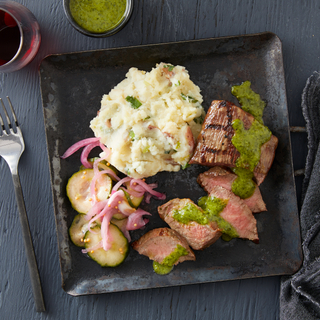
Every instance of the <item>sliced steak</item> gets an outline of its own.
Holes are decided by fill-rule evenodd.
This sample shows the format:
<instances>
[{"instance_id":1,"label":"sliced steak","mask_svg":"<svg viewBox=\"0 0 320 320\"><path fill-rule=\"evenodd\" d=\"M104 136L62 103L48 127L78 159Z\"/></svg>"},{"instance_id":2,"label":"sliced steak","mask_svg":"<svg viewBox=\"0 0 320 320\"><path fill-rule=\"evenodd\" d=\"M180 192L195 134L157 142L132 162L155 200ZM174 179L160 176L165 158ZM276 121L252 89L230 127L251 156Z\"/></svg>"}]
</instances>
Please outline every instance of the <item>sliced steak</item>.
<instances>
[{"instance_id":1,"label":"sliced steak","mask_svg":"<svg viewBox=\"0 0 320 320\"><path fill-rule=\"evenodd\" d=\"M231 141L234 134L234 130L231 123L236 119L240 119L244 124L245 129L249 129L254 120L253 116L230 102L223 100L213 100L207 113L200 133L198 137L195 151L189 162L191 164L199 164L209 166L220 166L235 167L236 161L239 158L240 154L234 146ZM273 161L278 139L274 135L272 138L261 147L261 159L254 172L258 185L263 181L269 170Z\"/></svg>"},{"instance_id":2,"label":"sliced steak","mask_svg":"<svg viewBox=\"0 0 320 320\"><path fill-rule=\"evenodd\" d=\"M240 238L243 238L251 240L257 243L259 242L259 239L256 224L256 220L248 206L237 196L230 191L220 186L213 186L209 195L221 199L228 200L226 207L221 211L220 216L222 218L233 226L237 232Z\"/></svg>"},{"instance_id":3,"label":"sliced steak","mask_svg":"<svg viewBox=\"0 0 320 320\"><path fill-rule=\"evenodd\" d=\"M186 240L179 233L174 230L167 228L158 228L150 231L145 234L139 239L132 243L132 247L142 255L148 256L150 260L154 260L161 264L165 258L171 254L177 247L178 244L185 248L189 252L188 255L180 257L175 264L176 265L181 262L188 260L196 260L195 256L193 252L190 248Z\"/></svg>"},{"instance_id":4,"label":"sliced steak","mask_svg":"<svg viewBox=\"0 0 320 320\"><path fill-rule=\"evenodd\" d=\"M194 221L189 222L188 224L184 224L177 221L172 217L174 210L178 210L184 207L189 203L195 204L189 199L180 199L176 198L171 200L158 208L159 215L171 228L175 230L185 238L191 247L195 250L201 250L209 246L215 242L222 234L218 227L216 223L212 223L205 225L201 225ZM202 210L199 206L198 209Z\"/></svg>"},{"instance_id":5,"label":"sliced steak","mask_svg":"<svg viewBox=\"0 0 320 320\"><path fill-rule=\"evenodd\" d=\"M215 186L220 186L230 191L231 191L232 184L237 177L237 175L221 167L216 166L211 168L207 171L199 175L197 179L198 183L202 186L207 193L211 193L212 188ZM255 213L265 211L267 211L266 206L262 198L259 187L257 185L252 196L246 199L242 199L252 212Z\"/></svg>"},{"instance_id":6,"label":"sliced steak","mask_svg":"<svg viewBox=\"0 0 320 320\"><path fill-rule=\"evenodd\" d=\"M260 185L264 180L274 160L275 155L275 151L278 145L278 138L273 135L272 135L269 141L262 145L261 148L261 155L260 160L254 171L254 175L258 185Z\"/></svg>"}]
</instances>

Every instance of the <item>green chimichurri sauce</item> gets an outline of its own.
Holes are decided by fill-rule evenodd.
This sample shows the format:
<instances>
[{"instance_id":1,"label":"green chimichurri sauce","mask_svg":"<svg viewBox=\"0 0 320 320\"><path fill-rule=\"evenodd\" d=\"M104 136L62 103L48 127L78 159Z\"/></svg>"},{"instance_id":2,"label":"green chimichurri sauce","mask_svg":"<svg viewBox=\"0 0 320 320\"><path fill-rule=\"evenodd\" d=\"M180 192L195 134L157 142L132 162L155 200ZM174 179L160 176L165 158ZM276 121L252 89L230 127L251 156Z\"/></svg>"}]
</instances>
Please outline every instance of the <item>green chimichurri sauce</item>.
<instances>
[{"instance_id":1,"label":"green chimichurri sauce","mask_svg":"<svg viewBox=\"0 0 320 320\"><path fill-rule=\"evenodd\" d=\"M208 217L206 213L198 209L196 205L192 203L188 203L187 205L182 208L178 210L174 210L172 217L177 221L184 224L188 224L190 221L194 221L198 223L199 224L204 225L209 223Z\"/></svg>"},{"instance_id":2,"label":"green chimichurri sauce","mask_svg":"<svg viewBox=\"0 0 320 320\"><path fill-rule=\"evenodd\" d=\"M215 197L209 196L205 196L201 198L200 198L198 202L198 205L203 209L205 213L207 213L209 221L213 221L217 223L219 229L221 229L224 235L227 235L230 239L239 237L238 233L237 233L235 228L228 222L221 217L220 214L222 211L226 206L228 202L228 200L220 199Z\"/></svg>"},{"instance_id":3,"label":"green chimichurri sauce","mask_svg":"<svg viewBox=\"0 0 320 320\"><path fill-rule=\"evenodd\" d=\"M126 8L126 0L70 0L69 8L72 16L79 26L88 31L95 33L103 33L108 31L116 27L123 19Z\"/></svg>"},{"instance_id":4,"label":"green chimichurri sauce","mask_svg":"<svg viewBox=\"0 0 320 320\"><path fill-rule=\"evenodd\" d=\"M220 214L226 206L229 200L220 199L215 197L210 197L206 196L199 199L198 205L201 209L198 208L195 204L189 203L181 209L174 211L172 217L179 222L184 224L188 224L189 222L194 221L202 225L206 225L212 221L216 222L219 228L225 234L232 238L238 237L237 233L233 226L222 218Z\"/></svg>"},{"instance_id":5,"label":"green chimichurri sauce","mask_svg":"<svg viewBox=\"0 0 320 320\"><path fill-rule=\"evenodd\" d=\"M232 189L233 193L244 199L248 198L253 195L256 186L255 185L252 179L254 170L259 162L261 154L261 146L271 138L272 133L267 127L263 125L263 121L262 117L265 106L265 102L261 100L260 95L256 93L250 88L252 82L246 81L239 86L233 86L231 90L232 94L235 95L241 105L243 110L253 115L255 119L250 128L246 130L242 121L238 119L233 121L232 126L235 131L235 133L232 139L232 143L237 150L239 151L240 155L236 162L236 166L233 170L238 176L232 185Z\"/></svg>"},{"instance_id":6,"label":"green chimichurri sauce","mask_svg":"<svg viewBox=\"0 0 320 320\"><path fill-rule=\"evenodd\" d=\"M232 192L240 197L240 198L245 199L251 197L255 191L256 185L253 181L253 172L243 168L236 167L231 170L238 176L232 184Z\"/></svg>"},{"instance_id":7,"label":"green chimichurri sauce","mask_svg":"<svg viewBox=\"0 0 320 320\"><path fill-rule=\"evenodd\" d=\"M166 266L161 264L156 261L153 261L153 268L155 272L156 273L160 275L165 275L171 272L173 268L173 266Z\"/></svg>"},{"instance_id":8,"label":"green chimichurri sauce","mask_svg":"<svg viewBox=\"0 0 320 320\"><path fill-rule=\"evenodd\" d=\"M238 100L241 105L243 110L251 114L255 117L256 120L263 124L263 120L262 118L264 109L266 105L266 104L262 99L261 101L260 95L254 92L251 88L251 83L250 81L246 81L241 84L242 85L232 87L231 92Z\"/></svg>"},{"instance_id":9,"label":"green chimichurri sauce","mask_svg":"<svg viewBox=\"0 0 320 320\"><path fill-rule=\"evenodd\" d=\"M188 255L188 250L182 246L178 244L175 250L170 254L166 257L164 259L161 264L156 261L153 262L153 268L156 273L161 275L168 274L173 268L173 266L181 256L185 256Z\"/></svg>"},{"instance_id":10,"label":"green chimichurri sauce","mask_svg":"<svg viewBox=\"0 0 320 320\"><path fill-rule=\"evenodd\" d=\"M240 156L236 162L236 166L242 168L246 169L252 172L254 171L254 169L259 162L261 153L261 146L270 139L272 134L270 130L265 126L254 120L250 128L246 130L242 121L238 119L233 121L232 126L235 131L235 133L231 140L236 149L240 152Z\"/></svg>"}]
</instances>

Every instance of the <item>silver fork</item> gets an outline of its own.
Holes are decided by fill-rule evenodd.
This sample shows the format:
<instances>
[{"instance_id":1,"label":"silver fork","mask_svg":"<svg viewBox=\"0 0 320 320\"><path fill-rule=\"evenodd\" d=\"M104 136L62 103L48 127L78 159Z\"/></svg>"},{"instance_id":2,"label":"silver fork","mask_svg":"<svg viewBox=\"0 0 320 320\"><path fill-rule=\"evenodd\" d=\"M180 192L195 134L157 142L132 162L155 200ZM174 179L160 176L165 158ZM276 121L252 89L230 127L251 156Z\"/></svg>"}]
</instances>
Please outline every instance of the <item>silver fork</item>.
<instances>
[{"instance_id":1,"label":"silver fork","mask_svg":"<svg viewBox=\"0 0 320 320\"><path fill-rule=\"evenodd\" d=\"M28 219L26 212L22 190L18 172L18 165L20 157L23 152L25 147L22 133L20 129L9 97L7 97L12 114L15 126L12 125L5 106L2 99L0 97L0 101L2 105L6 119L8 132L6 129L5 123L0 113L0 121L2 132L0 129L0 154L6 161L11 171L19 213L19 216L22 229L22 234L24 242L25 248L33 292L37 312L45 312L45 307L42 292L41 284L35 255L30 231Z\"/></svg>"}]
</instances>

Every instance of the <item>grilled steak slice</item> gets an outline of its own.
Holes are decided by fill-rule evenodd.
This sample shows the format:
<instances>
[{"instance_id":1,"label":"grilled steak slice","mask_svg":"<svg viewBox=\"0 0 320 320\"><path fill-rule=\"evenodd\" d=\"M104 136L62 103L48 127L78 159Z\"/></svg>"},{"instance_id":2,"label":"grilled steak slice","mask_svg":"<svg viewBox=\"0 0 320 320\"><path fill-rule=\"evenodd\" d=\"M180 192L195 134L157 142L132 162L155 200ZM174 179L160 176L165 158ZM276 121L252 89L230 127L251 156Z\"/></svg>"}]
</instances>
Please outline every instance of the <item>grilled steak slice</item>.
<instances>
[{"instance_id":1,"label":"grilled steak slice","mask_svg":"<svg viewBox=\"0 0 320 320\"><path fill-rule=\"evenodd\" d=\"M231 224L236 230L240 238L243 238L251 240L257 243L259 242L259 239L256 224L256 220L253 215L251 211L248 207L239 197L235 195L230 191L220 186L213 186L209 195L220 199L229 200L226 206L221 212L219 216Z\"/></svg>"},{"instance_id":2,"label":"grilled steak slice","mask_svg":"<svg viewBox=\"0 0 320 320\"><path fill-rule=\"evenodd\" d=\"M253 116L230 102L223 100L213 100L207 113L200 133L197 139L197 144L193 155L189 162L191 164L199 164L209 166L220 166L235 167L236 161L239 158L240 154L230 141L235 133L231 123L236 119L240 119L244 124L245 129L249 129L254 120ZM260 161L255 169L254 174L258 185L262 183L270 168L273 160L278 140L274 135L273 137L261 147L261 156Z\"/></svg>"},{"instance_id":3,"label":"grilled steak slice","mask_svg":"<svg viewBox=\"0 0 320 320\"><path fill-rule=\"evenodd\" d=\"M199 175L197 179L198 183L202 186L207 193L211 193L212 188L215 186L220 186L230 191L231 191L232 184L237 177L237 175L221 167L216 166L211 168L207 171ZM266 206L263 200L258 185L256 188L252 196L246 199L241 200L248 206L251 211L255 213L265 211L267 211Z\"/></svg>"},{"instance_id":4,"label":"grilled steak slice","mask_svg":"<svg viewBox=\"0 0 320 320\"><path fill-rule=\"evenodd\" d=\"M264 180L273 162L275 155L275 151L278 145L278 138L273 135L272 135L269 141L262 145L261 148L261 155L260 160L254 171L254 175L258 185L260 185Z\"/></svg>"},{"instance_id":5,"label":"grilled steak slice","mask_svg":"<svg viewBox=\"0 0 320 320\"><path fill-rule=\"evenodd\" d=\"M185 238L191 247L195 250L201 250L209 246L215 242L222 234L218 227L216 223L213 223L205 225L201 225L194 221L189 222L188 224L184 224L177 221L172 217L174 210L178 210L184 207L189 203L195 204L189 199L180 199L176 198L171 200L158 208L159 215L171 228L175 230ZM202 210L200 206L198 210Z\"/></svg>"},{"instance_id":6,"label":"grilled steak slice","mask_svg":"<svg viewBox=\"0 0 320 320\"><path fill-rule=\"evenodd\" d=\"M171 254L177 247L178 244L185 248L189 252L187 256L182 256L176 261L175 265L181 262L188 260L196 260L195 256L193 252L190 248L186 240L179 233L174 230L167 228L158 228L150 231L145 234L139 239L132 243L132 247L142 255L148 256L150 260L154 260L161 264L165 258Z\"/></svg>"}]
</instances>

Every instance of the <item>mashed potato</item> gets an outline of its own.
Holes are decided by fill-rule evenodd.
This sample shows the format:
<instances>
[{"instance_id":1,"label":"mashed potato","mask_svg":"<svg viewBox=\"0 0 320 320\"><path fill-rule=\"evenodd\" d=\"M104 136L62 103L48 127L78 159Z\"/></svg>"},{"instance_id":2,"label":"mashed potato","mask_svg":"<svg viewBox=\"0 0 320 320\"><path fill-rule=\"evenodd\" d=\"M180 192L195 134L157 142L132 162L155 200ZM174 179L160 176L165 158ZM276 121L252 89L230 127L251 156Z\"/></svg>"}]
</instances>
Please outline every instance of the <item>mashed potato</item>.
<instances>
[{"instance_id":1,"label":"mashed potato","mask_svg":"<svg viewBox=\"0 0 320 320\"><path fill-rule=\"evenodd\" d=\"M188 72L184 67L161 63L149 72L141 71L136 68L130 68L125 79L112 89L108 95L104 95L101 102L101 108L96 117L91 121L90 126L96 137L100 137L100 141L106 145L111 152L107 160L120 171L134 178L140 178L152 176L161 171L177 171L182 167L186 166L193 152L195 139L200 131L204 116L204 111L201 105L203 100L199 88L190 80Z\"/></svg>"}]
</instances>

